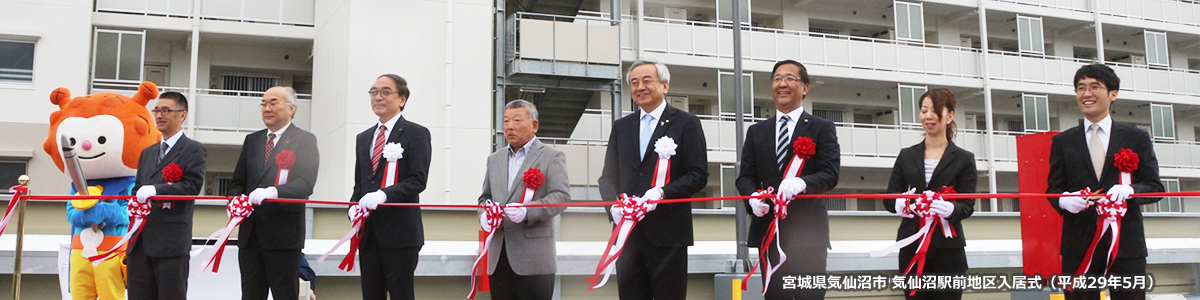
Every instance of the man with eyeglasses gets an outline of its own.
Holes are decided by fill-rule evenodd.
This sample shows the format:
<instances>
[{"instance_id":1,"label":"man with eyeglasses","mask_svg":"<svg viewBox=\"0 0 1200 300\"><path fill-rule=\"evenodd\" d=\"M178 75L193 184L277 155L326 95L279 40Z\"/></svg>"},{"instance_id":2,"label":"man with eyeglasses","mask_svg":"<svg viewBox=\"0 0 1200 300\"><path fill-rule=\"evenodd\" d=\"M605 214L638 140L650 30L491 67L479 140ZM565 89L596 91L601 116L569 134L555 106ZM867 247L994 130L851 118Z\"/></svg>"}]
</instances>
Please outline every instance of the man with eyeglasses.
<instances>
[{"instance_id":1,"label":"man with eyeglasses","mask_svg":"<svg viewBox=\"0 0 1200 300\"><path fill-rule=\"evenodd\" d=\"M1127 276L1146 274L1147 249L1142 218L1141 206L1159 201L1160 197L1128 197L1135 193L1162 192L1164 187L1159 177L1157 160L1150 136L1146 131L1114 121L1110 114L1111 104L1117 100L1120 80L1111 68L1102 64L1094 64L1081 67L1074 77L1077 104L1084 116L1083 125L1071 128L1053 137L1049 161L1050 168L1047 193L1063 193L1063 197L1047 199L1063 218L1060 251L1062 258L1062 273L1075 274L1083 264L1088 264L1086 275L1103 276L1106 270L1108 275ZM1127 210L1121 221L1121 228L1118 241L1113 241L1114 231L1108 230L1101 238L1089 261L1084 260L1098 228L1097 221L1099 215L1092 205L1127 202ZM1121 172L1114 164L1114 155L1123 149L1129 149L1138 154L1139 163L1126 184L1120 182ZM1100 299L1100 289L1076 289L1064 291L1066 299ZM1145 289L1115 289L1111 290L1111 299L1145 299ZM1079 197L1082 190L1089 189L1093 192L1105 192L1105 197ZM1109 256L1109 245L1119 242L1115 259Z\"/></svg>"},{"instance_id":2,"label":"man with eyeglasses","mask_svg":"<svg viewBox=\"0 0 1200 300\"><path fill-rule=\"evenodd\" d=\"M370 212L362 229L359 248L363 299L407 299L415 299L413 276L424 240L421 213L418 207L388 207L379 205L385 203L419 203L419 193L425 189L431 157L430 133L427 128L407 120L401 116L409 97L406 79L393 74L380 75L369 91L372 110L379 118L377 124L357 135L354 188L351 202L358 202L347 211L351 218L360 213Z\"/></svg>"},{"instance_id":3,"label":"man with eyeglasses","mask_svg":"<svg viewBox=\"0 0 1200 300\"><path fill-rule=\"evenodd\" d=\"M264 92L260 106L265 129L246 135L227 196L247 196L255 207L253 213L241 223L238 238L242 299L266 299L269 291L276 299L293 299L299 297L299 267L305 239L305 204L298 203L262 202L269 198L307 199L312 194L317 176L319 161L316 138L313 134L296 126L291 122L296 110L296 92L292 87L276 86ZM290 156L292 164L279 162L281 155L286 162Z\"/></svg>"},{"instance_id":4,"label":"man with eyeglasses","mask_svg":"<svg viewBox=\"0 0 1200 300\"><path fill-rule=\"evenodd\" d=\"M742 167L735 185L741 195L750 195L772 188L784 199L800 194L822 194L837 186L840 166L840 151L834 123L806 112L802 105L810 86L809 76L804 65L794 60L783 60L774 65L772 76L772 95L777 110L775 116L752 125L747 132L741 158ZM771 263L780 262L778 249L782 248L788 258L771 276L764 299L824 299L825 289L784 289L782 277L825 273L827 253L829 246L829 225L825 201L820 199L793 199L787 206L787 215L778 225L781 239L774 239L768 244L762 244L767 228L774 218L774 205L770 199L749 199L746 203L752 214L747 243L750 247L768 247L767 255ZM816 144L816 152L803 163L803 167L795 177L784 179L785 170L794 155L793 144L800 137L808 137ZM766 259L762 268L765 283L767 274Z\"/></svg>"},{"instance_id":5,"label":"man with eyeglasses","mask_svg":"<svg viewBox=\"0 0 1200 300\"><path fill-rule=\"evenodd\" d=\"M129 245L126 260L128 276L128 294L131 300L148 299L186 299L192 232L194 201L163 201L155 200L150 203L151 209L141 233ZM176 91L161 94L153 112L156 127L162 134L161 142L143 149L139 159L136 180L138 188L135 201L145 203L149 197L160 195L199 195L204 179L207 159L206 148L199 142L190 139L181 132L182 123L187 117L187 98ZM178 182L167 182L163 175L165 167L176 165L183 173Z\"/></svg>"}]
</instances>

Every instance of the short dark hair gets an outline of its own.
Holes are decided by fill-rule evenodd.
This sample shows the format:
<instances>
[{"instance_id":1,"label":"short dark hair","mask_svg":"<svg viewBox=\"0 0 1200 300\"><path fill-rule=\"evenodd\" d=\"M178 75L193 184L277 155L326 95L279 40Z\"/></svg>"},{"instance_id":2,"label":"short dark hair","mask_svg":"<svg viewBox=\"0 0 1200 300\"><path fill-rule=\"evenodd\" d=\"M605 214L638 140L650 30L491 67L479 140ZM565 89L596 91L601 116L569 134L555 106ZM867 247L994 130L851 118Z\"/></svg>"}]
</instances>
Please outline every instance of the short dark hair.
<instances>
[{"instance_id":1,"label":"short dark hair","mask_svg":"<svg viewBox=\"0 0 1200 300\"><path fill-rule=\"evenodd\" d=\"M168 92L162 93L159 97L159 99L171 99L175 101L181 110L186 111L188 110L188 101L186 97L181 93L171 91L173 92Z\"/></svg>"},{"instance_id":2,"label":"short dark hair","mask_svg":"<svg viewBox=\"0 0 1200 300\"><path fill-rule=\"evenodd\" d=\"M407 86L407 81L399 75L391 74L383 74L377 78L387 77L393 80L395 84L396 92L398 96L407 98L410 96L410 92ZM400 107L401 111L403 111L406 105Z\"/></svg>"},{"instance_id":3,"label":"short dark hair","mask_svg":"<svg viewBox=\"0 0 1200 300\"><path fill-rule=\"evenodd\" d=\"M810 79L806 67L799 62L794 60L788 59L789 60L778 61L774 66L772 72L772 77L782 65L789 64L797 66L799 69L800 74L799 75L802 82L806 84L810 84Z\"/></svg>"},{"instance_id":4,"label":"short dark hair","mask_svg":"<svg viewBox=\"0 0 1200 300\"><path fill-rule=\"evenodd\" d=\"M1083 78L1092 78L1102 82L1109 91L1119 91L1120 83L1119 77L1115 74L1114 70L1107 66L1102 64L1097 63L1095 64L1086 65L1077 70L1073 82L1073 86L1078 84Z\"/></svg>"},{"instance_id":5,"label":"short dark hair","mask_svg":"<svg viewBox=\"0 0 1200 300\"><path fill-rule=\"evenodd\" d=\"M919 99L919 105L922 105L925 98L931 99L931 105L933 106L933 110L940 120L943 109L954 112L956 108L956 100L954 95L949 89L943 88L938 88L927 91ZM957 125L953 120L946 125L946 136L947 140L952 141L956 135Z\"/></svg>"}]
</instances>

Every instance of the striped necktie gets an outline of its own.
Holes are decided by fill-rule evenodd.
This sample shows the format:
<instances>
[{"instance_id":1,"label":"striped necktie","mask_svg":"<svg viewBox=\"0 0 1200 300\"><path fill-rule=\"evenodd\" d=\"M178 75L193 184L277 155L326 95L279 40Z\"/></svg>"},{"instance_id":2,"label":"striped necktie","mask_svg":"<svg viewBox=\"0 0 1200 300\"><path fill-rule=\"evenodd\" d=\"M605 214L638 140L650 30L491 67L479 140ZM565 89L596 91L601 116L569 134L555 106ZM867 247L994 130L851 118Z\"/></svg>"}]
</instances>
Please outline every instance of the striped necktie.
<instances>
[{"instance_id":1,"label":"striped necktie","mask_svg":"<svg viewBox=\"0 0 1200 300\"><path fill-rule=\"evenodd\" d=\"M778 169L782 171L785 167L785 160L787 153L791 133L789 131L788 125L791 120L789 116L785 115L780 118L779 134L777 138L777 146L776 150Z\"/></svg>"}]
</instances>

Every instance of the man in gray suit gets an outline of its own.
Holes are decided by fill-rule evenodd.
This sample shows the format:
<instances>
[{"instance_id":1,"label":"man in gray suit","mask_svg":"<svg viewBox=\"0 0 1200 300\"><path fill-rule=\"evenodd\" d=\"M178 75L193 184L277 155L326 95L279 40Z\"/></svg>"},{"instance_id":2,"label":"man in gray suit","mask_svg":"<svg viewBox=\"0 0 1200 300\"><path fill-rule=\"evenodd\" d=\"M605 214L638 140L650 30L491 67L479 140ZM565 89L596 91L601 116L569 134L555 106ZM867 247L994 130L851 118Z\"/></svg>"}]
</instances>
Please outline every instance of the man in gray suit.
<instances>
[{"instance_id":1,"label":"man in gray suit","mask_svg":"<svg viewBox=\"0 0 1200 300\"><path fill-rule=\"evenodd\" d=\"M482 204L489 200L504 206L504 219L498 228L490 228L485 215L480 215L481 225L485 231L496 231L488 251L488 269L492 299L552 299L556 261L555 241L552 220L566 208L563 207L525 207L522 202L526 186L522 179L525 173L532 168L540 169L544 175L544 184L535 190L534 196L524 204L563 203L570 199L564 152L542 144L535 136L539 126L537 108L526 100L513 100L506 105L503 130L509 146L490 155L479 202Z\"/></svg>"}]
</instances>

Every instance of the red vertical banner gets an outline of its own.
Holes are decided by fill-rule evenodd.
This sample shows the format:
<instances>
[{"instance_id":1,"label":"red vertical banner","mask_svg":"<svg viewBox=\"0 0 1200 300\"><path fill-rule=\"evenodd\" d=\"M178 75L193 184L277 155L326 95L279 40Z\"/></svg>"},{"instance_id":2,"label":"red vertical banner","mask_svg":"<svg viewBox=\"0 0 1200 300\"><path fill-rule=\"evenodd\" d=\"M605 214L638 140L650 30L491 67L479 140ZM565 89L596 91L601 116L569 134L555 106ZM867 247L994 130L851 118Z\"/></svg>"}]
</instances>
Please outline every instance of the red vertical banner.
<instances>
[{"instance_id":1,"label":"red vertical banner","mask_svg":"<svg viewBox=\"0 0 1200 300\"><path fill-rule=\"evenodd\" d=\"M1039 274L1046 278L1053 274L1062 272L1060 249L1062 218L1050 204L1046 198L1023 198L1021 202L1020 209L1023 257L1023 272L1028 275ZM1060 132L1043 132L1045 133L1027 134L1016 137L1017 148L1019 191L1023 193L1045 193L1048 186L1050 148L1053 136Z\"/></svg>"},{"instance_id":2,"label":"red vertical banner","mask_svg":"<svg viewBox=\"0 0 1200 300\"><path fill-rule=\"evenodd\" d=\"M482 261L479 265L473 272L477 272L478 281L476 282L478 292L490 292L489 278L488 273L488 264L487 262L489 258L487 256L489 253L483 256ZM488 231L479 230L479 251L484 253L485 249L483 247L488 235Z\"/></svg>"}]
</instances>

